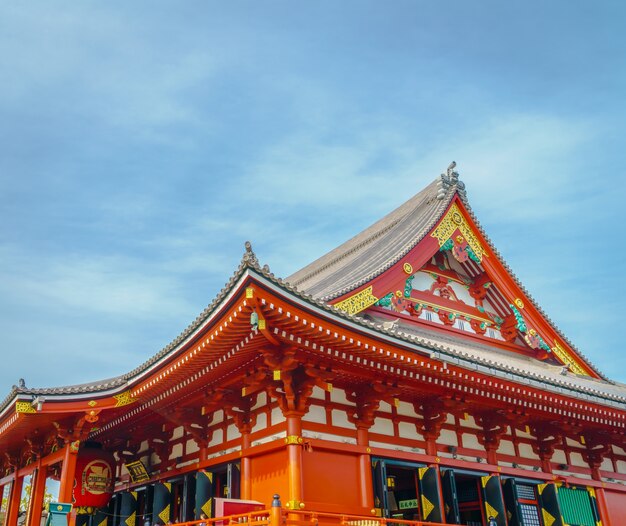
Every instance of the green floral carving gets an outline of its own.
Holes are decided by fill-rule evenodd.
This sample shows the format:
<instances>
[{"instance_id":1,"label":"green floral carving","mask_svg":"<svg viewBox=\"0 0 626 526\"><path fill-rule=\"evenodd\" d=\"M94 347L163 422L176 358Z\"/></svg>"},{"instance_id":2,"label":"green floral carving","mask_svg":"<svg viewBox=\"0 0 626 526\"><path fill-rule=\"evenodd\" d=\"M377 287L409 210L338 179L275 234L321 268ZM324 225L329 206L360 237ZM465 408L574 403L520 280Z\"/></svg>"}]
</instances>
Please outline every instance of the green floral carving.
<instances>
[{"instance_id":1,"label":"green floral carving","mask_svg":"<svg viewBox=\"0 0 626 526\"><path fill-rule=\"evenodd\" d=\"M478 263L480 263L481 262L477 255L474 252L471 247L471 246L468 245L466 248L469 258Z\"/></svg>"},{"instance_id":2,"label":"green floral carving","mask_svg":"<svg viewBox=\"0 0 626 526\"><path fill-rule=\"evenodd\" d=\"M521 314L517 308L513 305L511 304L509 305L512 310L516 320L517 324L517 328L520 332L525 333L527 332L527 327L523 318Z\"/></svg>"},{"instance_id":3,"label":"green floral carving","mask_svg":"<svg viewBox=\"0 0 626 526\"><path fill-rule=\"evenodd\" d=\"M412 287L412 280L413 282L415 276L413 275L407 278L405 283L404 292L404 297L408 299L411 295Z\"/></svg>"},{"instance_id":4,"label":"green floral carving","mask_svg":"<svg viewBox=\"0 0 626 526\"><path fill-rule=\"evenodd\" d=\"M450 238L442 245L441 246L439 250L442 251L448 251L452 249L454 245L454 243L452 239Z\"/></svg>"},{"instance_id":5,"label":"green floral carving","mask_svg":"<svg viewBox=\"0 0 626 526\"><path fill-rule=\"evenodd\" d=\"M374 305L378 306L385 307L391 306L392 300L392 299L394 295L393 293L388 293L388 294L378 300Z\"/></svg>"}]
</instances>

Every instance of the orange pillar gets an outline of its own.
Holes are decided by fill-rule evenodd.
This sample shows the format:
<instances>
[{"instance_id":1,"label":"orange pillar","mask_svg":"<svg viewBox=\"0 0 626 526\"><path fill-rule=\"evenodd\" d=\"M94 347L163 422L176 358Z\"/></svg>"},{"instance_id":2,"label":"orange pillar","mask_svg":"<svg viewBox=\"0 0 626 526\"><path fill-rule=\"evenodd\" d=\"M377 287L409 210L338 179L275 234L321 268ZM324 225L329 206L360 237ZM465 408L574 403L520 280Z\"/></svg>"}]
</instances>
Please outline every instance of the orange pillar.
<instances>
[{"instance_id":1,"label":"orange pillar","mask_svg":"<svg viewBox=\"0 0 626 526\"><path fill-rule=\"evenodd\" d=\"M300 504L302 500L303 491L302 468L302 413L290 413L286 415L287 423L287 436L286 441L287 445L288 465L288 476L289 498L286 506L292 509L300 509Z\"/></svg>"},{"instance_id":2,"label":"orange pillar","mask_svg":"<svg viewBox=\"0 0 626 526\"><path fill-rule=\"evenodd\" d=\"M242 434L242 448L241 471L241 498L245 500L251 500L251 460L249 456L247 456L247 451L251 446L250 430L246 429Z\"/></svg>"},{"instance_id":3,"label":"orange pillar","mask_svg":"<svg viewBox=\"0 0 626 526\"><path fill-rule=\"evenodd\" d=\"M75 476L77 457L79 442L68 441L65 445L64 455L60 480L60 484L58 501L61 503L72 503L72 493Z\"/></svg>"},{"instance_id":4,"label":"orange pillar","mask_svg":"<svg viewBox=\"0 0 626 526\"><path fill-rule=\"evenodd\" d=\"M15 473L15 477L11 485L6 521L4 526L16 526L19 512L19 509L24 479L23 477L18 477L17 473Z\"/></svg>"},{"instance_id":5,"label":"orange pillar","mask_svg":"<svg viewBox=\"0 0 626 526\"><path fill-rule=\"evenodd\" d=\"M367 453L359 455L359 475L360 487L359 485L361 505L372 510L374 507L374 497L371 462L371 457L369 453L369 434L368 427L357 427L357 445L366 447Z\"/></svg>"},{"instance_id":6,"label":"orange pillar","mask_svg":"<svg viewBox=\"0 0 626 526\"><path fill-rule=\"evenodd\" d=\"M39 526L41 521L42 512L43 508L47 475L47 466L41 466L41 461L39 461L40 466L37 469L34 475L34 479L31 483L31 501L29 509L29 515L27 521L27 526Z\"/></svg>"}]
</instances>

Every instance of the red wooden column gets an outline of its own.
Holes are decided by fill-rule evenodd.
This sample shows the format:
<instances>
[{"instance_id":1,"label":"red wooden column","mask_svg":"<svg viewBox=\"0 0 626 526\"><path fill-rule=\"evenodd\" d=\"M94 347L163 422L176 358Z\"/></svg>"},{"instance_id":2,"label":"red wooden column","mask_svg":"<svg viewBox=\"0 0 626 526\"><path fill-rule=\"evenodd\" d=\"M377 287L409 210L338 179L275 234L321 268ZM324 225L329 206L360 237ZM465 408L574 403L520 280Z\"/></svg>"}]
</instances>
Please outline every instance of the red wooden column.
<instances>
[{"instance_id":1,"label":"red wooden column","mask_svg":"<svg viewBox=\"0 0 626 526\"><path fill-rule=\"evenodd\" d=\"M287 435L286 439L288 460L288 477L289 499L286 506L293 509L300 509L303 494L302 467L302 418L303 414L300 412L289 412L285 414L287 422Z\"/></svg>"},{"instance_id":2,"label":"red wooden column","mask_svg":"<svg viewBox=\"0 0 626 526\"><path fill-rule=\"evenodd\" d=\"M15 472L15 477L11 485L11 489L10 493L5 526L16 526L17 522L21 497L23 487L24 477L19 477Z\"/></svg>"},{"instance_id":3,"label":"red wooden column","mask_svg":"<svg viewBox=\"0 0 626 526\"><path fill-rule=\"evenodd\" d=\"M47 475L47 466L41 466L41 460L39 460L39 465L34 475L34 479L31 483L31 501L29 509L29 516L27 520L27 526L39 526L41 519L43 507Z\"/></svg>"},{"instance_id":4,"label":"red wooden column","mask_svg":"<svg viewBox=\"0 0 626 526\"><path fill-rule=\"evenodd\" d=\"M241 498L244 500L251 500L251 460L247 452L247 451L251 446L250 428L244 428L242 435L242 442L241 475Z\"/></svg>"},{"instance_id":5,"label":"red wooden column","mask_svg":"<svg viewBox=\"0 0 626 526\"><path fill-rule=\"evenodd\" d=\"M72 503L72 493L75 476L78 448L79 450L80 441L66 440L64 448L64 455L62 463L62 468L60 480L59 498L58 499L60 503Z\"/></svg>"},{"instance_id":6,"label":"red wooden column","mask_svg":"<svg viewBox=\"0 0 626 526\"><path fill-rule=\"evenodd\" d=\"M372 473L370 449L369 446L369 426L357 427L357 446L366 447L366 453L359 455L359 487L361 504L362 506L373 510L374 506L374 497Z\"/></svg>"}]
</instances>

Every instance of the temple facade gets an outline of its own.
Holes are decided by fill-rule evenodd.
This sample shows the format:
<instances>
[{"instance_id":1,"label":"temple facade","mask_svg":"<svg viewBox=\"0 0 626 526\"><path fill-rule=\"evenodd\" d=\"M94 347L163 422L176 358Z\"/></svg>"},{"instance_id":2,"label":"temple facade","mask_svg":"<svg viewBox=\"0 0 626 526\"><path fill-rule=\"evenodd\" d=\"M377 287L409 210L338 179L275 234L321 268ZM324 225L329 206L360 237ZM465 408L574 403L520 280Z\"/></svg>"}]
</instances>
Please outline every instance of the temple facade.
<instances>
[{"instance_id":1,"label":"temple facade","mask_svg":"<svg viewBox=\"0 0 626 526\"><path fill-rule=\"evenodd\" d=\"M285 280L277 277L258 261L248 242L240 266L217 297L173 342L138 367L114 380L39 390L15 385L0 405L0 490L3 496L1 526L40 525L47 480L59 480L58 501L72 524L95 526L134 526L195 521L242 512L273 513L270 524L330 523L363 526L404 522L483 526L626 525L626 386L605 378L542 311L498 253L471 210L462 181L452 167L392 213Z\"/></svg>"}]
</instances>

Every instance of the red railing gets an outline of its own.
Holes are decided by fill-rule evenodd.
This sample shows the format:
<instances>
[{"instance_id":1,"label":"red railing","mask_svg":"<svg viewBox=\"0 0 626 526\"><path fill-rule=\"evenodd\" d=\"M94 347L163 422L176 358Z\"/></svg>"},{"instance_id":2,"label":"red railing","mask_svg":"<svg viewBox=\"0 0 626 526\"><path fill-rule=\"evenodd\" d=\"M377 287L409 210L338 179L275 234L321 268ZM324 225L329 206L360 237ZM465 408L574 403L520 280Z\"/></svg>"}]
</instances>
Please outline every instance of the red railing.
<instances>
[{"instance_id":1,"label":"red railing","mask_svg":"<svg viewBox=\"0 0 626 526\"><path fill-rule=\"evenodd\" d=\"M176 523L175 526L223 526L237 524L245 524L249 526L268 526L271 524L272 510L270 509L244 513L220 517L210 518L192 521Z\"/></svg>"}]
</instances>

